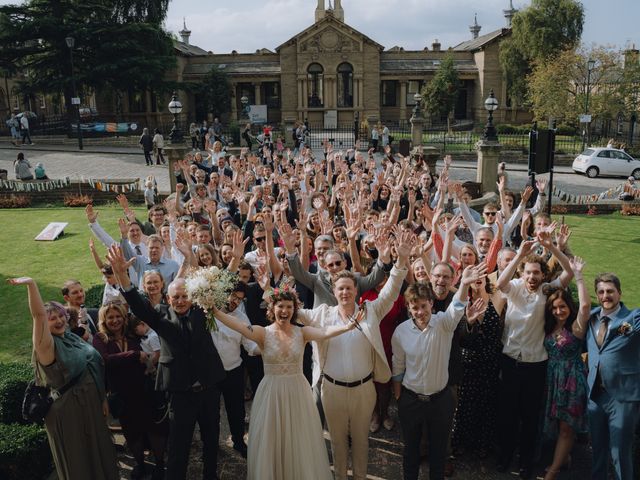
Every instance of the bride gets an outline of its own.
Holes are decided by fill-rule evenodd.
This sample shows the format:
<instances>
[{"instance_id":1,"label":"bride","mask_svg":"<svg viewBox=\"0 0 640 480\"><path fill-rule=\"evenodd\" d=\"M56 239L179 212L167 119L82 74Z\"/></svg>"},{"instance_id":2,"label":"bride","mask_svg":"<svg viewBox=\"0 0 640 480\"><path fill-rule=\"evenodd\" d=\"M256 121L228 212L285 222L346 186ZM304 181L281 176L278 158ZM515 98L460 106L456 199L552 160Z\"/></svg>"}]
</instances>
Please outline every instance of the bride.
<instances>
[{"instance_id":1,"label":"bride","mask_svg":"<svg viewBox=\"0 0 640 480\"><path fill-rule=\"evenodd\" d=\"M296 324L299 305L295 289L284 288L273 290L268 299L267 315L272 324L267 327L246 324L219 310L214 311L215 318L258 344L261 348L265 375L258 388L253 402L248 443L248 480L333 480L329 464L318 411L313 400L311 388L302 372L302 362L305 344L310 341L324 340L352 330L356 325L357 319L343 325L320 329L306 326L301 327Z\"/></svg>"}]
</instances>

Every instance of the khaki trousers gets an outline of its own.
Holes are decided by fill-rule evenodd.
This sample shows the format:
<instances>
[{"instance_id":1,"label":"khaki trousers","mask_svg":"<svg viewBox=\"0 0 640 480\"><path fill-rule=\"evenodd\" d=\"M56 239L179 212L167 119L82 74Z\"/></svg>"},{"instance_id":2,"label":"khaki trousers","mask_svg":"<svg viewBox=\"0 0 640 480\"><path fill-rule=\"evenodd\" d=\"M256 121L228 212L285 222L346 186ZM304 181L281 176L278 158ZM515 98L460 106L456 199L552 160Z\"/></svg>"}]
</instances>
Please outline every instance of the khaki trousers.
<instances>
[{"instance_id":1,"label":"khaki trousers","mask_svg":"<svg viewBox=\"0 0 640 480\"><path fill-rule=\"evenodd\" d=\"M336 385L324 379L322 383L321 399L329 432L331 437L335 480L346 480L347 476L349 445L349 435L351 439L353 474L353 480L365 480L367 475L369 425L376 401L376 394L374 384L371 380L359 386L350 388Z\"/></svg>"}]
</instances>

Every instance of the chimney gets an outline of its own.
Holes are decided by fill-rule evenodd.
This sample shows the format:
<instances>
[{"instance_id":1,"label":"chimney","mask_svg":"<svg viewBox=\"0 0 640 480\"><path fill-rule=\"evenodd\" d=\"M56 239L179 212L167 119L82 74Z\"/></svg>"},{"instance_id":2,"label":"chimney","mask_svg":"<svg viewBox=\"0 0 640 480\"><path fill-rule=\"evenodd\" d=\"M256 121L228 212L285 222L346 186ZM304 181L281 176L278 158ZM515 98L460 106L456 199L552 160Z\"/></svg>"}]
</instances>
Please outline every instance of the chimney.
<instances>
[{"instance_id":1,"label":"chimney","mask_svg":"<svg viewBox=\"0 0 640 480\"><path fill-rule=\"evenodd\" d=\"M318 0L317 5L317 7L315 11L315 22L317 22L324 18L325 14L325 1L323 0Z\"/></svg>"},{"instance_id":2,"label":"chimney","mask_svg":"<svg viewBox=\"0 0 640 480\"><path fill-rule=\"evenodd\" d=\"M509 9L503 10L503 13L507 21L507 27L511 29L512 23L512 19L514 15L519 11L513 7L512 0L510 0L510 2Z\"/></svg>"},{"instance_id":3,"label":"chimney","mask_svg":"<svg viewBox=\"0 0 640 480\"><path fill-rule=\"evenodd\" d=\"M189 40L191 33L191 31L187 29L186 25L186 21L183 16L183 29L179 33L182 39L182 42L188 45L189 45Z\"/></svg>"},{"instance_id":4,"label":"chimney","mask_svg":"<svg viewBox=\"0 0 640 480\"><path fill-rule=\"evenodd\" d=\"M474 14L474 23L473 25L469 27L472 35L472 39L476 39L478 38L481 27L477 22L477 14Z\"/></svg>"},{"instance_id":5,"label":"chimney","mask_svg":"<svg viewBox=\"0 0 640 480\"><path fill-rule=\"evenodd\" d=\"M438 40L439 39L435 39L433 43L432 44L432 51L441 51L441 45Z\"/></svg>"}]
</instances>

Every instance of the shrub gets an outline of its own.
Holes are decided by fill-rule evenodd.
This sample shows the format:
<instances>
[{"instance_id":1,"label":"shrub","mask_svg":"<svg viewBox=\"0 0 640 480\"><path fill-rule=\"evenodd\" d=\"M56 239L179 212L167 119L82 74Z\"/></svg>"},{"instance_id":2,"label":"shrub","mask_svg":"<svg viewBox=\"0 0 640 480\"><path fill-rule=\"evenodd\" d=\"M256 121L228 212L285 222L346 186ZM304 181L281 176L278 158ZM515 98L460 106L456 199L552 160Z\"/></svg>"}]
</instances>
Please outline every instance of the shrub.
<instances>
[{"instance_id":1,"label":"shrub","mask_svg":"<svg viewBox=\"0 0 640 480\"><path fill-rule=\"evenodd\" d=\"M13 423L26 423L22 417L21 410L24 393L28 383L33 377L33 369L28 363L13 363L0 363L0 423L8 424Z\"/></svg>"},{"instance_id":2,"label":"shrub","mask_svg":"<svg viewBox=\"0 0 640 480\"><path fill-rule=\"evenodd\" d=\"M84 194L65 194L63 202L65 206L70 207L85 207L89 204L93 204L93 200L91 196Z\"/></svg>"},{"instance_id":3,"label":"shrub","mask_svg":"<svg viewBox=\"0 0 640 480\"><path fill-rule=\"evenodd\" d=\"M99 308L102 306L102 302L105 285L99 284L97 285L92 285L89 289L85 291L85 308Z\"/></svg>"},{"instance_id":4,"label":"shrub","mask_svg":"<svg viewBox=\"0 0 640 480\"><path fill-rule=\"evenodd\" d=\"M10 194L12 195L4 196L0 197L0 208L25 208L30 206L32 202L32 198L27 195L20 195Z\"/></svg>"},{"instance_id":5,"label":"shrub","mask_svg":"<svg viewBox=\"0 0 640 480\"><path fill-rule=\"evenodd\" d=\"M52 471L52 458L46 433L43 428L36 425L21 425L17 424L5 425L0 424L0 478L8 480L42 480Z\"/></svg>"}]
</instances>

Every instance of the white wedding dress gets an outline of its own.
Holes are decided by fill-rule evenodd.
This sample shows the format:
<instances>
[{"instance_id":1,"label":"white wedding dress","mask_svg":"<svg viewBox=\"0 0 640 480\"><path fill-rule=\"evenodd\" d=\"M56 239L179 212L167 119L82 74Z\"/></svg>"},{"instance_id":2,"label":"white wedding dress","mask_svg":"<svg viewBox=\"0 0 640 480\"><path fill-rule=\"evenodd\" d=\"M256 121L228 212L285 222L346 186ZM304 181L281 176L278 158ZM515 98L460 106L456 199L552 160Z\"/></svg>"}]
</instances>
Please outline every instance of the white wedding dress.
<instances>
[{"instance_id":1,"label":"white wedding dress","mask_svg":"<svg viewBox=\"0 0 640 480\"><path fill-rule=\"evenodd\" d=\"M313 397L311 388L302 372L304 345L302 329L294 326L292 337L288 337L272 324L265 329L264 347L262 354L265 375L258 388L252 405L248 444L248 480L329 480L333 479L328 460L327 452L319 416Z\"/></svg>"}]
</instances>

